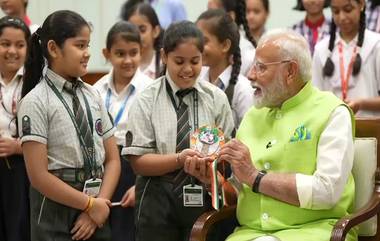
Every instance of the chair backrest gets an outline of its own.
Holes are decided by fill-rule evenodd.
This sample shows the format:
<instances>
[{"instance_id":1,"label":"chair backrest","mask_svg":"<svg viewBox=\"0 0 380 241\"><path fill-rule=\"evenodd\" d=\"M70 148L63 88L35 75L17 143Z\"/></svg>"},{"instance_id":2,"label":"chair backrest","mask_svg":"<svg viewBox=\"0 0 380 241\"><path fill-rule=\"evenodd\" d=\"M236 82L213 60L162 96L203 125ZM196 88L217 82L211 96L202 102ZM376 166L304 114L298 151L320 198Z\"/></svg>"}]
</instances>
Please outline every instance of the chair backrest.
<instances>
[{"instance_id":1,"label":"chair backrest","mask_svg":"<svg viewBox=\"0 0 380 241\"><path fill-rule=\"evenodd\" d=\"M376 184L379 183L378 176L380 164L380 118L376 119L356 119L355 152L353 168L352 172L355 180L356 195L355 202L355 208L357 209L363 207L370 199L375 189ZM359 236L376 236L375 241L380 234L377 234L378 224L380 224L379 215L378 215L359 225Z\"/></svg>"}]
</instances>

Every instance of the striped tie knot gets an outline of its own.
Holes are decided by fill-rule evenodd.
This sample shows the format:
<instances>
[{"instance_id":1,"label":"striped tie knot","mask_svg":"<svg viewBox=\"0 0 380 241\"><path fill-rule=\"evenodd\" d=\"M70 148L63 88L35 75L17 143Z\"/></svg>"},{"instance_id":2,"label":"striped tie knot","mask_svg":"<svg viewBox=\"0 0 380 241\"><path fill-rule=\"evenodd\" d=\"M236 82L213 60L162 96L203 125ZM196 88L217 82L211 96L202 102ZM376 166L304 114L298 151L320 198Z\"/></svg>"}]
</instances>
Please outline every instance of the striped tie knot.
<instances>
[{"instance_id":1,"label":"striped tie knot","mask_svg":"<svg viewBox=\"0 0 380 241\"><path fill-rule=\"evenodd\" d=\"M71 81L66 81L64 85L64 89L70 94L72 95L76 95L76 91L78 87L80 87L82 83L80 81L76 81L70 82Z\"/></svg>"},{"instance_id":2,"label":"striped tie knot","mask_svg":"<svg viewBox=\"0 0 380 241\"><path fill-rule=\"evenodd\" d=\"M183 89L179 90L176 92L176 96L180 99L181 99L192 92L193 92L194 89L192 88L186 88L188 89Z\"/></svg>"}]
</instances>

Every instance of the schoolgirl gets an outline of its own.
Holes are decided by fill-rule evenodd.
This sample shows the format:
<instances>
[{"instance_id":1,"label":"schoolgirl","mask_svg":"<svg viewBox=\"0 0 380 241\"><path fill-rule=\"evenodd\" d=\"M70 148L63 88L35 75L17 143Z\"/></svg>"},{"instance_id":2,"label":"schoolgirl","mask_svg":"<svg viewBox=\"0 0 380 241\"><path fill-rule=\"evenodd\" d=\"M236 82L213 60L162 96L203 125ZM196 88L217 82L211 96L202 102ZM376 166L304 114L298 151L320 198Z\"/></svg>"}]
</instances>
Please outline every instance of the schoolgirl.
<instances>
[{"instance_id":1,"label":"schoolgirl","mask_svg":"<svg viewBox=\"0 0 380 241\"><path fill-rule=\"evenodd\" d=\"M315 55L313 61L313 72L312 79L314 84L322 90L332 91L336 95L341 98L350 106L357 116L379 116L380 112L380 99L379 95L380 85L380 70L379 66L380 56L380 34L367 30L365 26L365 4L364 0L331 0L331 8L333 20L331 27L331 36L321 41L316 47Z\"/></svg>"},{"instance_id":2,"label":"schoolgirl","mask_svg":"<svg viewBox=\"0 0 380 241\"><path fill-rule=\"evenodd\" d=\"M240 72L245 76L247 76L252 66L255 55L255 49L256 43L250 32L246 16L246 4L245 0L208 0L208 9L212 9L219 8L224 9L234 20L240 29L240 39L239 43L241 54L241 63L242 61Z\"/></svg>"},{"instance_id":3,"label":"schoolgirl","mask_svg":"<svg viewBox=\"0 0 380 241\"><path fill-rule=\"evenodd\" d=\"M111 63L113 67L109 74L97 81L94 86L100 93L108 111L112 116L116 130L115 135L120 152L125 142L126 127L128 124L128 111L136 96L149 84L153 81L139 70L139 66L141 58L141 43L140 34L136 26L126 21L120 21L112 26L108 33L106 41L106 48L102 50L105 58ZM134 240L134 235L135 231L134 227L135 179L135 175L128 161L121 155L121 173L118 185L112 199L113 203L121 201L121 207L116 207L111 210L110 221L112 236L112 240L117 240L130 241Z\"/></svg>"},{"instance_id":4,"label":"schoolgirl","mask_svg":"<svg viewBox=\"0 0 380 241\"><path fill-rule=\"evenodd\" d=\"M90 26L79 14L66 10L54 12L47 17L42 26L32 35L25 65L25 72L22 93L23 98L18 112L18 125L27 171L32 187L30 191L31 215L31 236L33 241L58 239L63 241L88 239L95 240L109 240L110 234L107 222L111 204L110 200L117 183L120 170L120 162L114 134L114 128L101 98L95 90L80 79L87 71L87 65L90 55L88 50L90 39ZM47 59L46 74L43 74L45 65Z\"/></svg>"},{"instance_id":5,"label":"schoolgirl","mask_svg":"<svg viewBox=\"0 0 380 241\"><path fill-rule=\"evenodd\" d=\"M315 45L321 40L329 35L330 20L324 16L323 9L329 5L330 0L297 0L297 4L293 9L300 11L306 11L306 15L304 19L297 23L293 25L292 29L301 34L308 41L310 50L313 56Z\"/></svg>"},{"instance_id":6,"label":"schoolgirl","mask_svg":"<svg viewBox=\"0 0 380 241\"><path fill-rule=\"evenodd\" d=\"M126 21L130 22L137 26L140 32L141 39L142 43L141 52L141 57L140 68L142 72L148 76L153 79L157 78L161 75L162 69L162 64L160 60L160 50L162 46L162 42L163 30L162 30L156 13L150 5L146 3L136 3L140 1L129 0L123 5L122 10L121 18Z\"/></svg>"},{"instance_id":7,"label":"schoolgirl","mask_svg":"<svg viewBox=\"0 0 380 241\"><path fill-rule=\"evenodd\" d=\"M203 65L208 66L208 70L205 74L204 78L220 88L226 93L230 103L234 118L236 128L238 128L239 124L247 110L253 105L253 91L249 80L241 74L239 74L241 65L241 58L239 44L239 31L237 25L227 13L220 9L215 9L213 10L209 10L201 14L197 21L197 25L204 35L205 41L203 56ZM231 57L233 60L233 64L231 66L230 61Z\"/></svg>"},{"instance_id":8,"label":"schoolgirl","mask_svg":"<svg viewBox=\"0 0 380 241\"><path fill-rule=\"evenodd\" d=\"M138 177L136 181L136 240L141 241L145 240L168 241L188 240L191 229L197 217L205 211L210 209L210 198L204 188L196 180L185 173L183 167L185 160L194 156L203 157L200 153L190 148L190 135L199 127L206 125L221 127L228 139L234 127L231 111L225 94L217 87L205 81L198 81L202 65L203 39L202 34L195 24L188 21L183 21L171 24L165 33L162 54L162 59L166 67L166 74L147 87L137 98L129 111L130 120L127 127L126 146L123 150ZM200 201L194 204L184 197L189 191L189 184L198 195L194 198Z\"/></svg>"},{"instance_id":9,"label":"schoolgirl","mask_svg":"<svg viewBox=\"0 0 380 241\"><path fill-rule=\"evenodd\" d=\"M246 0L246 16L251 35L255 41L257 43L262 35L264 34L265 30L265 25L270 12L270 7L269 0Z\"/></svg>"},{"instance_id":10,"label":"schoolgirl","mask_svg":"<svg viewBox=\"0 0 380 241\"><path fill-rule=\"evenodd\" d=\"M0 7L3 12L8 16L14 17L22 19L29 28L32 33L38 28L38 25L32 23L31 19L28 17L27 12L28 0L2 0L4 1L0 1Z\"/></svg>"},{"instance_id":11,"label":"schoolgirl","mask_svg":"<svg viewBox=\"0 0 380 241\"><path fill-rule=\"evenodd\" d=\"M6 16L0 19L0 215L0 240L14 241L25 240L30 240L29 215L29 183L22 154L21 145L16 128L16 115L17 107L21 94L23 70L27 49L27 44L30 37L30 31L26 24L19 18Z\"/></svg>"}]
</instances>

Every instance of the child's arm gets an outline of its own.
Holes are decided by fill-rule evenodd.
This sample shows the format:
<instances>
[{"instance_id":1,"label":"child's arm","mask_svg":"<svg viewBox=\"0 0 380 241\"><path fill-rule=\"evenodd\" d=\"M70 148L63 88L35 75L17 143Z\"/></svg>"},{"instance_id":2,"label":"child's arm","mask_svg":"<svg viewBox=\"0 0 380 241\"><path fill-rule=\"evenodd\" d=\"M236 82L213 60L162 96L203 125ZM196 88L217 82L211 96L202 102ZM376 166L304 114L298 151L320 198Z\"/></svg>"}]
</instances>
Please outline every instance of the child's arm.
<instances>
[{"instance_id":1,"label":"child's arm","mask_svg":"<svg viewBox=\"0 0 380 241\"><path fill-rule=\"evenodd\" d=\"M85 210L88 206L89 202L89 197L85 194L73 188L55 176L48 172L48 167L47 148L45 144L33 141L27 141L22 144L22 147L26 165L27 172L32 186L40 192L41 194L54 201L73 208L81 210ZM102 226L108 216L110 201L102 198L94 198L93 204L88 211L88 213L92 219L96 222L98 226Z\"/></svg>"},{"instance_id":2,"label":"child's arm","mask_svg":"<svg viewBox=\"0 0 380 241\"><path fill-rule=\"evenodd\" d=\"M67 206L82 210L86 208L88 200L88 196L85 194L73 188L61 180L57 177L48 172L48 167L47 148L45 144L40 143L32 141L28 141L30 142L25 142L22 146L28 175L32 186L48 198L54 201L58 202Z\"/></svg>"},{"instance_id":3,"label":"child's arm","mask_svg":"<svg viewBox=\"0 0 380 241\"><path fill-rule=\"evenodd\" d=\"M113 136L104 140L105 156L105 160L104 164L105 170L102 184L99 196L100 197L110 200L111 199L119 179L120 173L120 161L119 152L116 143L115 137Z\"/></svg>"},{"instance_id":4,"label":"child's arm","mask_svg":"<svg viewBox=\"0 0 380 241\"><path fill-rule=\"evenodd\" d=\"M146 154L138 156L134 155L129 155L127 158L131 163L132 168L136 174L144 176L161 176L178 169L183 167L185 161L187 157L198 156L200 157L200 153L196 151L189 149L184 149L181 153L177 154Z\"/></svg>"}]
</instances>

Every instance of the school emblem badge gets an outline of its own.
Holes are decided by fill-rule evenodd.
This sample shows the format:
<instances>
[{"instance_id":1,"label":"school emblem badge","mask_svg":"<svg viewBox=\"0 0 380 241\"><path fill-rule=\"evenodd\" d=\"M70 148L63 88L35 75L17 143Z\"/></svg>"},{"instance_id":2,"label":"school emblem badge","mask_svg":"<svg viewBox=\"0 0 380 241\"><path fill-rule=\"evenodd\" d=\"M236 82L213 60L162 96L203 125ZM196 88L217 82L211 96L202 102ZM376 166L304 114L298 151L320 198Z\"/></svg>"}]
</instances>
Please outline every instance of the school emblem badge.
<instances>
[{"instance_id":1,"label":"school emblem badge","mask_svg":"<svg viewBox=\"0 0 380 241\"><path fill-rule=\"evenodd\" d=\"M95 125L95 129L98 135L100 136L104 135L103 134L102 122L100 118L96 120Z\"/></svg>"},{"instance_id":2,"label":"school emblem badge","mask_svg":"<svg viewBox=\"0 0 380 241\"><path fill-rule=\"evenodd\" d=\"M133 135L131 131L128 131L126 134L125 138L126 142L126 147L130 147L132 145L133 139Z\"/></svg>"},{"instance_id":3,"label":"school emblem badge","mask_svg":"<svg viewBox=\"0 0 380 241\"><path fill-rule=\"evenodd\" d=\"M28 115L24 115L22 118L22 131L23 135L27 135L31 134L31 121L29 116Z\"/></svg>"}]
</instances>

